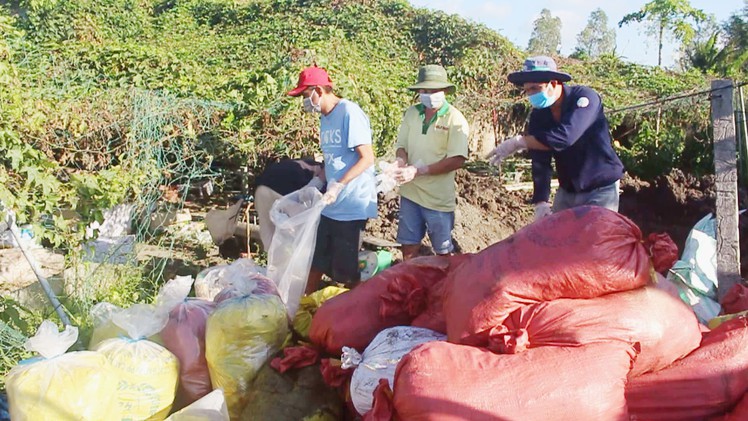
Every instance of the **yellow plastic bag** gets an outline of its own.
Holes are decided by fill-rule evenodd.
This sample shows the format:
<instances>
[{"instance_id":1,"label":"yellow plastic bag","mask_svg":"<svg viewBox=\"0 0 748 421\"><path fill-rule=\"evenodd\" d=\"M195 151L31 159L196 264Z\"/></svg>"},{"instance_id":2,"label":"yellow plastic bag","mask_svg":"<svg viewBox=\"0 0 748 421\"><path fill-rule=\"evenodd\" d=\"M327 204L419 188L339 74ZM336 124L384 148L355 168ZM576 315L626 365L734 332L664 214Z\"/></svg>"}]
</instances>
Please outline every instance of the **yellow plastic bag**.
<instances>
[{"instance_id":1,"label":"yellow plastic bag","mask_svg":"<svg viewBox=\"0 0 748 421\"><path fill-rule=\"evenodd\" d=\"M128 308L115 313L112 317L113 324L127 332L127 338L106 339L94 348L108 357L119 381L116 395L120 409L122 421L138 420L161 421L168 416L175 398L178 381L179 364L176 356L160 345L145 339L159 333L167 323L169 310L188 295L192 282L191 277L178 277L175 283L171 281L162 287L155 304L135 304Z\"/></svg>"},{"instance_id":2,"label":"yellow plastic bag","mask_svg":"<svg viewBox=\"0 0 748 421\"><path fill-rule=\"evenodd\" d=\"M218 303L216 310L209 316L206 326L206 357L213 387L223 389L231 419L238 419L247 401L247 392L252 380L269 357L277 352L285 340L288 333L288 320L285 306L278 295L268 294L250 294L227 299Z\"/></svg>"},{"instance_id":3,"label":"yellow plastic bag","mask_svg":"<svg viewBox=\"0 0 748 421\"><path fill-rule=\"evenodd\" d=\"M117 387L117 379L106 357L99 353L87 351L64 353L77 339L77 328L68 325L64 332L58 333L57 327L53 322L45 320L34 337L30 338L26 345L27 349L40 353L42 357L22 362L11 370L5 379L9 402L11 418L15 421L65 421L70 420L94 421L119 419L119 411L115 395Z\"/></svg>"},{"instance_id":4,"label":"yellow plastic bag","mask_svg":"<svg viewBox=\"0 0 748 421\"><path fill-rule=\"evenodd\" d=\"M327 300L349 290L348 289L334 286L329 286L301 298L299 308L293 320L293 330L305 339L309 339L309 331L314 313Z\"/></svg>"},{"instance_id":5,"label":"yellow plastic bag","mask_svg":"<svg viewBox=\"0 0 748 421\"><path fill-rule=\"evenodd\" d=\"M712 318L708 323L709 329L716 329L720 325L725 322L732 319L743 316L748 316L748 310L740 312L729 314Z\"/></svg>"},{"instance_id":6,"label":"yellow plastic bag","mask_svg":"<svg viewBox=\"0 0 748 421\"><path fill-rule=\"evenodd\" d=\"M145 339L137 340L120 338L106 340L98 345L96 350L106 356L113 368L118 384L116 395L121 414L121 421L138 420L146 420L157 421L164 420L170 412L176 393L178 382L178 360L173 354L160 345ZM108 421L115 419L107 417Z\"/></svg>"}]
</instances>

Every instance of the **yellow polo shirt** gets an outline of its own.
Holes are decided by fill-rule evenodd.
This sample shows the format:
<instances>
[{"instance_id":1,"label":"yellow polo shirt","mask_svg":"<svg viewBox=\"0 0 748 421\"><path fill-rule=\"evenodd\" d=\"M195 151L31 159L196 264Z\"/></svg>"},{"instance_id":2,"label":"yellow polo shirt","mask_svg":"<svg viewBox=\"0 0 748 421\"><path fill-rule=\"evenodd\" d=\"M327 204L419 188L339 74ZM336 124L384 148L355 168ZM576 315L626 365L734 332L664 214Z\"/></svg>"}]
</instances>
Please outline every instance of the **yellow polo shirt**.
<instances>
[{"instance_id":1,"label":"yellow polo shirt","mask_svg":"<svg viewBox=\"0 0 748 421\"><path fill-rule=\"evenodd\" d=\"M468 144L469 126L467 121L461 112L453 106L445 102L429 122L425 121L424 107L421 103L406 109L399 131L396 144L396 149L402 148L407 152L410 165L429 165L448 157L459 156L468 158ZM455 170L445 174L420 176L400 187L400 195L426 208L439 211L448 212L454 211L456 205Z\"/></svg>"}]
</instances>

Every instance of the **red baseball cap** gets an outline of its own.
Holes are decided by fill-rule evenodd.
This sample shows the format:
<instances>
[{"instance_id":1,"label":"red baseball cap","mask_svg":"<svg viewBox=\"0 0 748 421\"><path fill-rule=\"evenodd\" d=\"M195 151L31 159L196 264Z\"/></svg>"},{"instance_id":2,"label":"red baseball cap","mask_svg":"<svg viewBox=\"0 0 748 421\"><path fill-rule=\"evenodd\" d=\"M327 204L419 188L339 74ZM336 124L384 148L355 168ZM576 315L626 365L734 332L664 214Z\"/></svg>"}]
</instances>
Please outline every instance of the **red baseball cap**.
<instances>
[{"instance_id":1,"label":"red baseball cap","mask_svg":"<svg viewBox=\"0 0 748 421\"><path fill-rule=\"evenodd\" d=\"M325 69L315 66L307 67L300 72L297 87L287 93L290 96L299 96L308 86L334 86L328 74Z\"/></svg>"}]
</instances>

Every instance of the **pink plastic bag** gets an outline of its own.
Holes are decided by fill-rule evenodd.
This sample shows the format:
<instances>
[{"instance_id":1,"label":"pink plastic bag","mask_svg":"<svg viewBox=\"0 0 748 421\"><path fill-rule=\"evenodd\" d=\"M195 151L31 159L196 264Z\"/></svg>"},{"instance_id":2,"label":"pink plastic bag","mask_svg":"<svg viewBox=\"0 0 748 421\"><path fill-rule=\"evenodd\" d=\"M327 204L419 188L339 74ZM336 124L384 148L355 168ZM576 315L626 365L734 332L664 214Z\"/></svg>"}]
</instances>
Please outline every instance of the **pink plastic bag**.
<instances>
[{"instance_id":1,"label":"pink plastic bag","mask_svg":"<svg viewBox=\"0 0 748 421\"><path fill-rule=\"evenodd\" d=\"M180 379L175 410L188 405L213 391L205 355L205 327L208 316L215 308L215 303L197 298L189 298L176 306L169 312L169 321L161 333L165 347L175 355L179 361L179 367Z\"/></svg>"}]
</instances>

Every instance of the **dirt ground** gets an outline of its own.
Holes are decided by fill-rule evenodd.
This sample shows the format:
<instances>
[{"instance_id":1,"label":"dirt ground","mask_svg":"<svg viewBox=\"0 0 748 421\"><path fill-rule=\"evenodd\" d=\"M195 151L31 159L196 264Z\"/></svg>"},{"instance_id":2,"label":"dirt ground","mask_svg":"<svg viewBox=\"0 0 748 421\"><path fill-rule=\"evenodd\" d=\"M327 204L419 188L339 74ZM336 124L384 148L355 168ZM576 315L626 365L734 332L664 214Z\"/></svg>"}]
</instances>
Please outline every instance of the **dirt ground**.
<instances>
[{"instance_id":1,"label":"dirt ground","mask_svg":"<svg viewBox=\"0 0 748 421\"><path fill-rule=\"evenodd\" d=\"M681 251L690 230L696 222L708 213L714 211L716 195L713 176L697 177L685 175L678 169L665 176L661 177L652 182L645 182L626 175L621 183L620 212L634 221L646 235L652 232L666 232L671 236ZM456 179L458 200L455 218L454 240L460 252L476 252L507 237L532 221L531 190L508 191L496 177L459 169ZM395 191L379 197L379 218L367 221L366 235L393 242L396 240L399 200ZM185 275L197 269L233 260L246 250L239 241L230 241L225 245L198 256L180 256L184 266L175 272ZM188 203L196 218L214 206L227 206L232 200L213 197L209 203ZM741 240L741 257L743 277L748 277L748 235L742 235ZM748 232L748 215L741 217L740 232ZM748 206L747 196L744 191L740 194L741 209ZM432 253L427 238L422 249L423 254ZM396 260L400 257L399 249L389 248ZM257 248L253 245L252 255L257 256Z\"/></svg>"},{"instance_id":2,"label":"dirt ground","mask_svg":"<svg viewBox=\"0 0 748 421\"><path fill-rule=\"evenodd\" d=\"M641 228L644 235L654 232L666 232L671 236L681 251L690 230L697 221L715 209L716 195L713 176L696 177L683 174L679 169L648 183L626 175L621 183L620 213L630 218ZM502 186L497 177L482 175L460 170L457 177L458 200L454 238L462 252L475 252L505 238L532 221L533 211L530 203L532 191L509 191ZM387 240L396 241L398 197L392 192L381 200L379 218L368 222L367 233ZM748 235L741 235L741 257L743 278L748 277ZM741 217L740 232L748 232L748 214ZM746 194L743 190L740 195L740 207L745 208L748 204Z\"/></svg>"},{"instance_id":3,"label":"dirt ground","mask_svg":"<svg viewBox=\"0 0 748 421\"><path fill-rule=\"evenodd\" d=\"M498 178L469 172L465 170L459 170L456 178L458 201L455 213L455 227L453 235L457 247L460 252L476 252L507 237L532 220L533 209L529 204L531 192L509 192L501 186ZM368 221L366 232L373 236L395 242L397 230L399 196L394 191L381 198L379 205L379 218ZM425 240L423 252L429 253L429 241Z\"/></svg>"}]
</instances>

